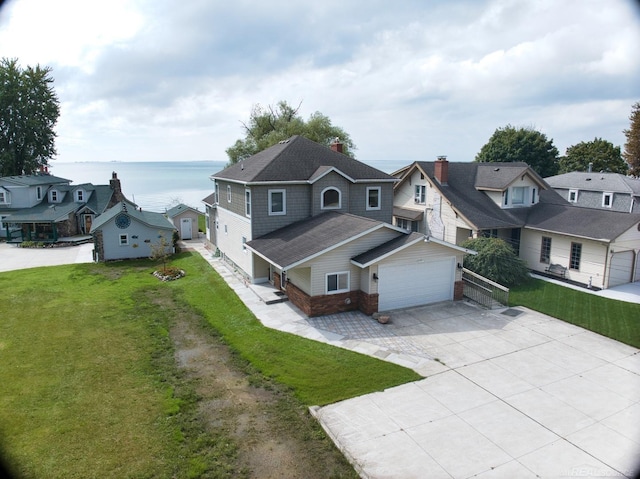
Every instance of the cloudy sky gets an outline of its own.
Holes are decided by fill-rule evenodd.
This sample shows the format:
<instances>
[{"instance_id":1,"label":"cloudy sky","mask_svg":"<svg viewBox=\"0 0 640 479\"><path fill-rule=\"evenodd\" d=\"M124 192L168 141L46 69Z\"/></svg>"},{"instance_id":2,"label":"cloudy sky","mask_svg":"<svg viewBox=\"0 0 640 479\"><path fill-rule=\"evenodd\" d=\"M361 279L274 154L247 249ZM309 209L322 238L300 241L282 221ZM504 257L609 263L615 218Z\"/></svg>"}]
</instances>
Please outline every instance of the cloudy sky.
<instances>
[{"instance_id":1,"label":"cloudy sky","mask_svg":"<svg viewBox=\"0 0 640 479\"><path fill-rule=\"evenodd\" d=\"M111 0L105 3L81 0L9 0L0 10L0 57L18 58L21 65L50 65L61 104L57 145L59 161L226 160L225 149L243 136L241 121L247 121L253 104L271 105L283 100L298 106L304 118L319 110L351 135L360 161L399 160L433 160L438 155L447 155L451 161L471 161L497 128L507 125L532 127L546 134L563 155L568 146L601 137L623 147L632 104L640 100L640 6L631 0L369 0L364 2L289 0L256 1L164 0Z\"/></svg>"}]
</instances>

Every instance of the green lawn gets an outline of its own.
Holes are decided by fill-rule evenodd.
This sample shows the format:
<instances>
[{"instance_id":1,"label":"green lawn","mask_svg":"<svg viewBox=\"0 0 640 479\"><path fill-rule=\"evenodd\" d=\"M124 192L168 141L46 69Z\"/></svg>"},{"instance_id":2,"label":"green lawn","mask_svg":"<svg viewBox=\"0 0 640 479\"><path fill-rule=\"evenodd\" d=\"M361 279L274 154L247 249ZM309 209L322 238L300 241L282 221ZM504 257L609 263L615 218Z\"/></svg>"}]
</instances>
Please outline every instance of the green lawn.
<instances>
[{"instance_id":1,"label":"green lawn","mask_svg":"<svg viewBox=\"0 0 640 479\"><path fill-rule=\"evenodd\" d=\"M288 387L303 404L324 404L419 379L417 374L399 366L263 327L211 267L197 254L183 253L173 263L186 270L188 276L176 282L161 283L151 275L153 264L146 262L125 262L102 265L73 265L0 273L0 286L3 292L3 312L0 318L0 446L24 477L191 477L193 464L224 468L233 453L230 439L202 437L193 420L194 401L193 389L185 384L175 366L168 332L176 309L159 307L157 298L173 298L182 310L201 316L211 325L212 334L219 335L260 373Z\"/></svg>"},{"instance_id":2,"label":"green lawn","mask_svg":"<svg viewBox=\"0 0 640 479\"><path fill-rule=\"evenodd\" d=\"M563 320L635 347L640 348L640 304L632 303L609 299L565 287L541 280L533 279L526 284L511 289L509 301L512 306L521 305Z\"/></svg>"}]
</instances>

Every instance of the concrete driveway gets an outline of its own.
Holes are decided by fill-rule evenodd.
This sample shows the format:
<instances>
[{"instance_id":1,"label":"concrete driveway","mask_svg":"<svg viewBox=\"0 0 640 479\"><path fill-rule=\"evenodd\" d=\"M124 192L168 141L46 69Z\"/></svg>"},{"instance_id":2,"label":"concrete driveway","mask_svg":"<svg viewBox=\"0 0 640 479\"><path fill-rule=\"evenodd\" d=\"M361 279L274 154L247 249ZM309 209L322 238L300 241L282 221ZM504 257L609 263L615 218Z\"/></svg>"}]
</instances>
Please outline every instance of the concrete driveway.
<instances>
[{"instance_id":1,"label":"concrete driveway","mask_svg":"<svg viewBox=\"0 0 640 479\"><path fill-rule=\"evenodd\" d=\"M199 242L191 242L189 246L203 255L265 326L366 354L414 369L426 379L322 407L314 407L310 410L364 478L485 478L632 477L640 461L640 350L522 307L489 312L465 303L448 302L392 313L392 323L383 325L358 312L309 319L290 303L266 304L260 297L269 294L269 288L246 284Z\"/></svg>"},{"instance_id":2,"label":"concrete driveway","mask_svg":"<svg viewBox=\"0 0 640 479\"><path fill-rule=\"evenodd\" d=\"M442 303L436 305L395 312L391 324L383 326L356 314L310 319L310 324L353 341L385 346L390 356L402 347L408 357L432 359L418 368L428 377L424 380L315 409L314 414L336 443L365 478L435 478L502 477L506 478L632 476L640 460L640 355L637 349L524 308L485 311L464 303Z\"/></svg>"},{"instance_id":3,"label":"concrete driveway","mask_svg":"<svg viewBox=\"0 0 640 479\"><path fill-rule=\"evenodd\" d=\"M44 266L51 266L78 263L87 263L93 261L92 253L93 247L92 243L83 244L76 246L34 249L28 248L20 248L15 245L2 242L0 245L0 272Z\"/></svg>"}]
</instances>

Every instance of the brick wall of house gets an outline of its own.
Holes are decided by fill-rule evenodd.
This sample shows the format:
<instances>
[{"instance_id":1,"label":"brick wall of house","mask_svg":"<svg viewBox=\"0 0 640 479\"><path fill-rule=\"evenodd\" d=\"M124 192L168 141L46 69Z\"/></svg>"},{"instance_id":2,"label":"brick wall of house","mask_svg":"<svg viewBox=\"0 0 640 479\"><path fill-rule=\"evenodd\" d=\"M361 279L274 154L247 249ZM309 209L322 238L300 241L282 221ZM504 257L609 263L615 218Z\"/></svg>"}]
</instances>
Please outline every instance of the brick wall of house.
<instances>
[{"instance_id":1,"label":"brick wall of house","mask_svg":"<svg viewBox=\"0 0 640 479\"><path fill-rule=\"evenodd\" d=\"M359 309L364 313L368 315L378 312L378 304L379 294L368 294L360 290Z\"/></svg>"},{"instance_id":2,"label":"brick wall of house","mask_svg":"<svg viewBox=\"0 0 640 479\"><path fill-rule=\"evenodd\" d=\"M454 301L459 301L463 299L463 281L456 281L454 284Z\"/></svg>"}]
</instances>

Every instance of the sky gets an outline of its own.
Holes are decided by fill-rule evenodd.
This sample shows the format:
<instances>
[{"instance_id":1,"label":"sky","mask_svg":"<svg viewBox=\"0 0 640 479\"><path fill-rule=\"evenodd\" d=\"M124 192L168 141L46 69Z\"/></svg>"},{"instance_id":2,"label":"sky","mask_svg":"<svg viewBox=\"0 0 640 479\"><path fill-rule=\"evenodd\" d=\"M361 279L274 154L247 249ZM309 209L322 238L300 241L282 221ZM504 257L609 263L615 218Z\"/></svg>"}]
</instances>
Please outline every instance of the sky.
<instances>
[{"instance_id":1,"label":"sky","mask_svg":"<svg viewBox=\"0 0 640 479\"><path fill-rule=\"evenodd\" d=\"M271 106L282 100L299 107L303 119L318 111L349 133L356 146L355 156L362 161L431 161L444 154L452 161L472 161L497 128L508 126L532 128L545 134L563 155L571 145L601 137L623 148L632 105L640 100L640 4L631 0L370 0L364 2L289 0L240 0L230 1L111 0L105 3L82 0L8 0L0 9L0 57L17 58L21 66L50 66L62 110L56 128L57 161L129 161L228 160L224 151L245 136L241 124L248 121L253 105Z\"/></svg>"}]
</instances>

